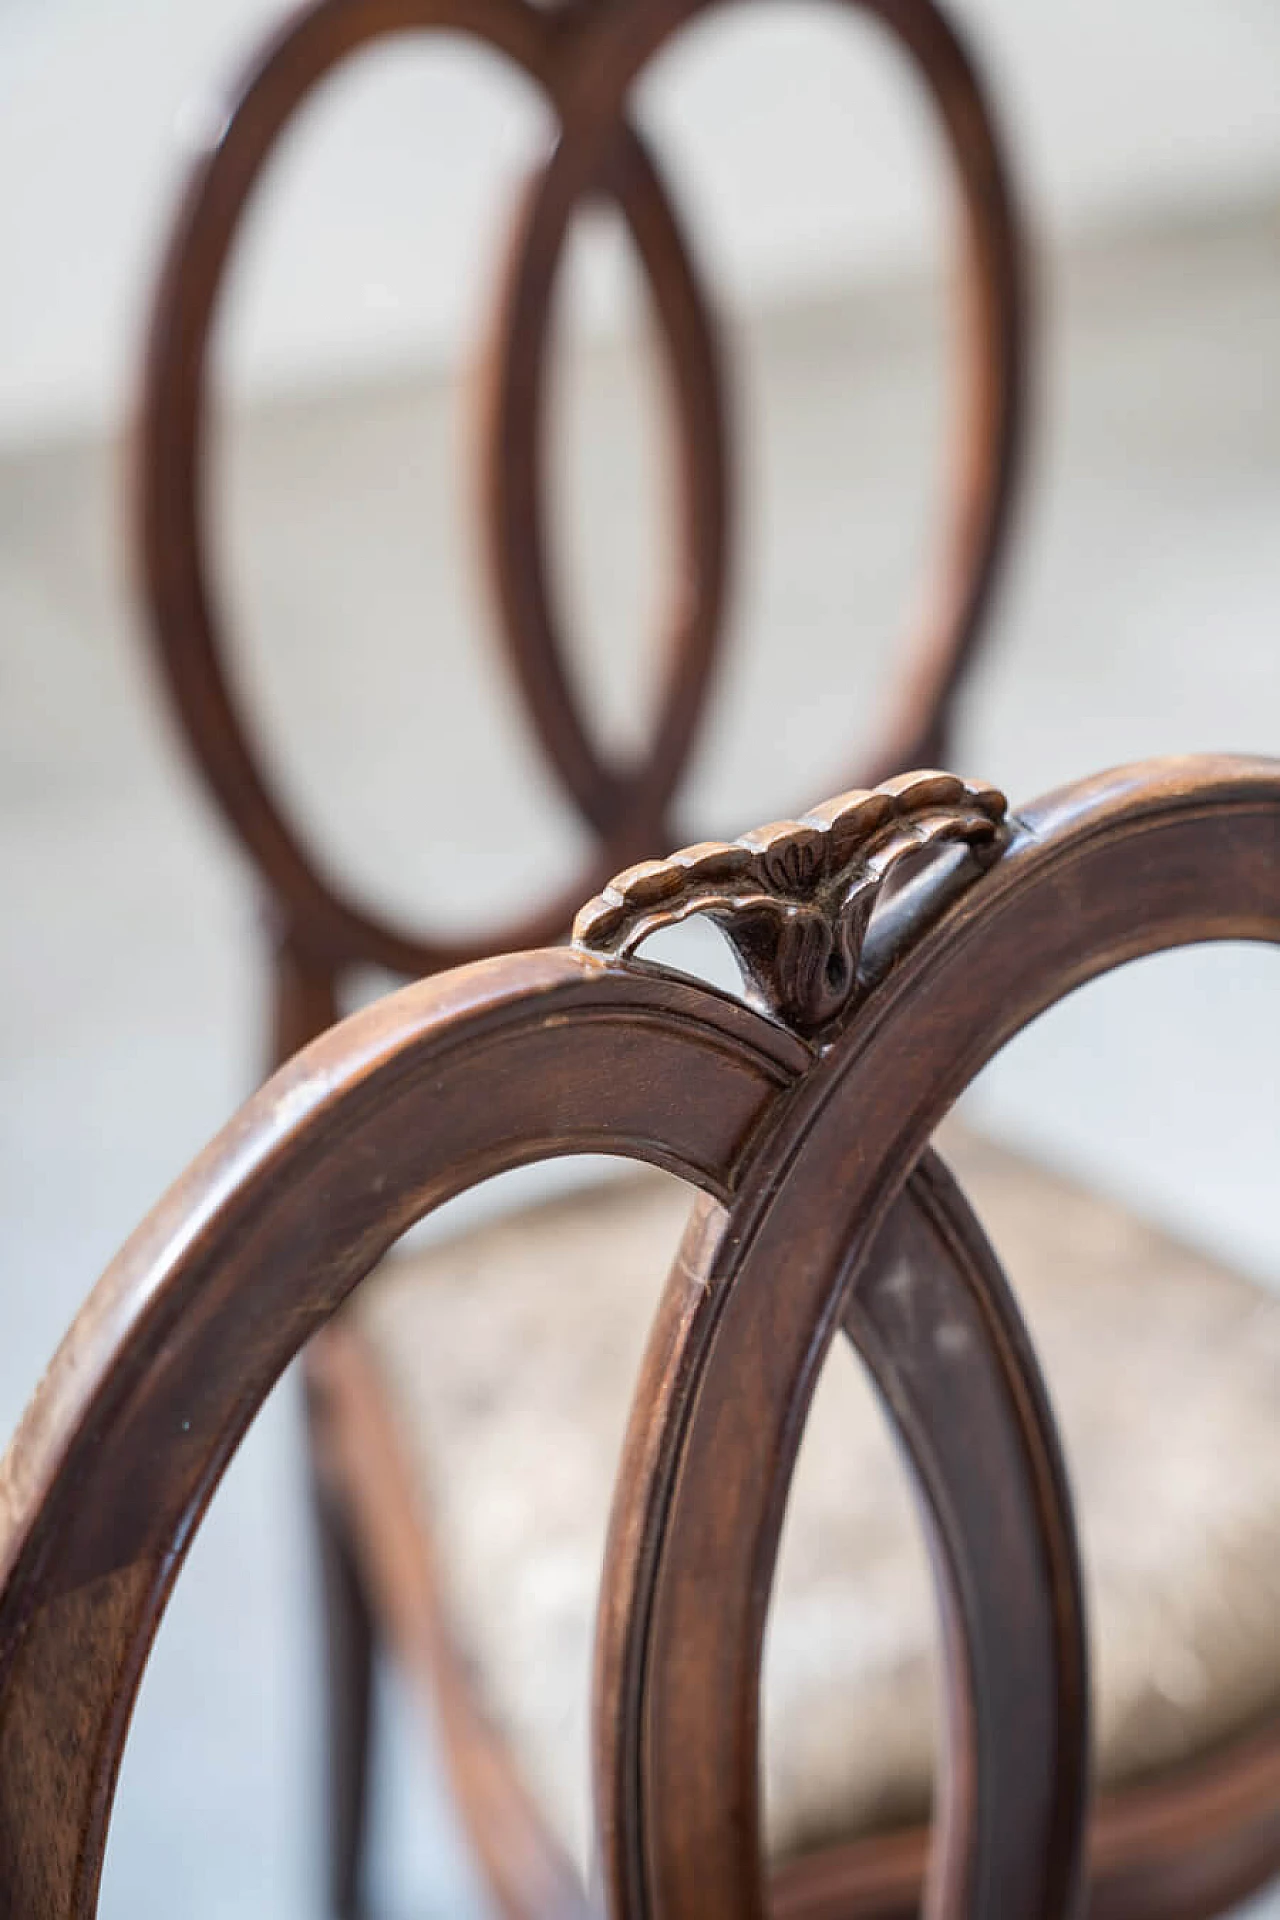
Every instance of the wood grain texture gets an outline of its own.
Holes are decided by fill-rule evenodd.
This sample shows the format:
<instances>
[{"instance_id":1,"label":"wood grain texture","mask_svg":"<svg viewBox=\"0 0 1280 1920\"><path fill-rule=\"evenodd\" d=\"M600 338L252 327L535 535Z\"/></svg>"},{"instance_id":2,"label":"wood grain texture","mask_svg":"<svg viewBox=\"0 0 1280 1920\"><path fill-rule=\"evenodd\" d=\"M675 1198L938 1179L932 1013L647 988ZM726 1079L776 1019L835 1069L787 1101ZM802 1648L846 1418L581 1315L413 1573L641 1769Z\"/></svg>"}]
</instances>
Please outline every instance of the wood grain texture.
<instances>
[{"instance_id":1,"label":"wood grain texture","mask_svg":"<svg viewBox=\"0 0 1280 1920\"><path fill-rule=\"evenodd\" d=\"M731 842L702 842L659 860L644 861L619 874L574 919L573 941L584 950L627 957L652 935L696 915L707 915L722 929L737 959L748 999L808 1038L817 1039L846 1013L873 982L862 966L873 914L893 883L942 847L962 848L973 856L964 877L971 880L999 853L1004 841L1005 797L996 790L935 770L922 770L839 796L795 821L775 822ZM907 921L918 932L919 901Z\"/></svg>"},{"instance_id":2,"label":"wood grain texture","mask_svg":"<svg viewBox=\"0 0 1280 1920\"><path fill-rule=\"evenodd\" d=\"M1084 1781L1069 1523L1033 1367L983 1252L935 1174L911 1177L938 1116L996 1047L1063 991L1139 953L1202 938L1280 939L1280 765L1207 759L1124 770L1064 791L1020 815L1001 860L935 918L824 1054L742 1004L652 965L559 950L481 963L406 990L335 1028L272 1078L152 1213L98 1285L54 1360L0 1469L0 1883L7 1911L59 1919L93 1913L114 1784L138 1681L174 1578L227 1460L283 1368L413 1219L487 1175L556 1152L611 1151L664 1165L705 1190L685 1264L710 1284L670 1288L617 1500L606 1589L601 1668L626 1680L599 1693L598 1781L608 1894L617 1915L761 1912L754 1773L760 1639L786 1484L816 1364L850 1314L933 1509L952 1630L954 1805L931 1887L932 1910L1010 1920L1067 1911ZM1016 1447L1011 1526L939 1456L949 1411L928 1386L929 1349L896 1331L893 1268L874 1257L879 1236L902 1231L941 1253L905 1256L974 1339L974 1365L993 1371L991 1463ZM1010 1630L1027 1685L1014 1690L989 1649L1003 1601L1002 1568L1018 1601ZM1010 1770L1048 1728L1058 1760L1047 1790L1043 1769ZM964 1570L995 1554L981 1590L966 1591Z\"/></svg>"}]
</instances>

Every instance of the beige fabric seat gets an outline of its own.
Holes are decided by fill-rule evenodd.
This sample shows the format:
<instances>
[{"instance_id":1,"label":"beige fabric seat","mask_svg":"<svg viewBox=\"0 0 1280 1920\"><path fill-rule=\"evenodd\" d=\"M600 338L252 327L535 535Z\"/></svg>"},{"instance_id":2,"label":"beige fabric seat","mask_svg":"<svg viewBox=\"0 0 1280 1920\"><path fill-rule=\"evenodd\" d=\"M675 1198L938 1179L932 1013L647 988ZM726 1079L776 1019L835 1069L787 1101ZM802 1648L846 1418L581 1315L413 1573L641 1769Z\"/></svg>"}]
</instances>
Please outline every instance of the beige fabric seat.
<instances>
[{"instance_id":1,"label":"beige fabric seat","mask_svg":"<svg viewBox=\"0 0 1280 1920\"><path fill-rule=\"evenodd\" d=\"M1035 1336L1063 1433L1080 1515L1093 1629L1099 1779L1112 1787L1197 1756L1280 1707L1280 1301L1107 1204L956 1128L940 1142L1000 1252ZM587 1841L587 1714L593 1613L608 1503L632 1386L655 1304L689 1210L690 1190L664 1175L639 1173L395 1262L361 1293L356 1318L383 1376L446 1576L457 1638L476 1669L487 1711L512 1744L535 1796L577 1858ZM841 1342L826 1369L798 1467L765 1657L765 1819L775 1857L925 1817L932 1770L936 1629L927 1563L903 1473L857 1360Z\"/></svg>"}]
</instances>

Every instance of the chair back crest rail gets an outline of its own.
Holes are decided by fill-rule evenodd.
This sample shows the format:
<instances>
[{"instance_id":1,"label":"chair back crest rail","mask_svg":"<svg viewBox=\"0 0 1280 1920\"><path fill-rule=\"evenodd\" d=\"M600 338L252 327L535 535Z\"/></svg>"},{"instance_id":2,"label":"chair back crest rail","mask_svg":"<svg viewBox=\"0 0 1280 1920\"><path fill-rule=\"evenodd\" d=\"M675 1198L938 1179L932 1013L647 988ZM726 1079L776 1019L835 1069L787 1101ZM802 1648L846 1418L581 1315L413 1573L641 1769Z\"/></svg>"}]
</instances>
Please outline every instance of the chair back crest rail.
<instances>
[{"instance_id":1,"label":"chair back crest rail","mask_svg":"<svg viewBox=\"0 0 1280 1920\"><path fill-rule=\"evenodd\" d=\"M54 1359L0 1468L0 1891L8 1913L80 1920L94 1912L111 1803L134 1698L172 1584L227 1461L282 1370L413 1220L487 1175L554 1154L601 1150L669 1167L702 1190L653 1331L616 1487L598 1633L594 1765L603 1886L610 1913L632 1920L763 1915L757 1772L759 1674L763 1629L791 1468L822 1356L842 1328L867 1362L914 1471L934 1551L947 1669L946 1761L927 1907L931 1919L1050 1920L1073 1913L1087 1793L1087 1677L1078 1564L1062 1464L1035 1362L990 1247L928 1143L938 1121L980 1067L1034 1015L1082 982L1143 953L1202 939L1280 940L1280 763L1219 758L1154 763L1098 777L1009 816L984 787L935 803L1000 829L956 882L945 835L920 854L945 881L885 898L869 917L895 920L887 965L816 1034L642 958L576 946L491 959L417 983L342 1022L277 1071L162 1201L99 1282ZM830 833L869 795L818 810ZM797 902L827 869L786 878Z\"/></svg>"},{"instance_id":2,"label":"chair back crest rail","mask_svg":"<svg viewBox=\"0 0 1280 1920\"><path fill-rule=\"evenodd\" d=\"M732 570L734 477L728 385L720 329L670 185L631 118L632 91L648 63L708 8L704 0L629 0L611 7L508 0L309 0L259 51L226 99L218 133L190 173L153 303L136 453L134 524L148 635L187 747L264 887L276 955L276 1061L331 1022L347 969L367 964L413 978L495 952L550 943L566 935L575 907L619 867L679 842L672 814L723 655ZM208 457L210 339L240 222L283 131L314 88L358 49L395 35L460 32L502 53L542 91L556 119L557 139L518 203L490 336L479 437L481 518L501 641L541 748L595 844L579 879L522 920L461 941L412 930L375 913L338 885L288 812L247 718L226 653L226 614L212 573ZM549 571L543 473L549 410L548 362L553 295L572 219L585 201L613 202L638 256L666 364L673 447L674 562L660 647L659 691L649 743L631 764L613 762L594 739L569 670ZM1022 438L1026 334L1021 232L995 119L970 53L933 0L843 0L884 27L915 72L938 121L955 178L960 244L957 339L959 390L949 504L924 620L905 645L863 780L946 759L954 696L981 634L1007 531Z\"/></svg>"}]
</instances>

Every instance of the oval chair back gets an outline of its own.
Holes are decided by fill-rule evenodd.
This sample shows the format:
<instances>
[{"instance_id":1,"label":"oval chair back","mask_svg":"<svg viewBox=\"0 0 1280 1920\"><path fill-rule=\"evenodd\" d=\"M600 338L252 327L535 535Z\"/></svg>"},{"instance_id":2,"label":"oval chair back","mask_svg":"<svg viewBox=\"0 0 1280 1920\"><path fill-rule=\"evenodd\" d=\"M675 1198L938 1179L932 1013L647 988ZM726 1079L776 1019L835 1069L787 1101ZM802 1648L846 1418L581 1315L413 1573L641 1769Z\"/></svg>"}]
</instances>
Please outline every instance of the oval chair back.
<instances>
[{"instance_id":1,"label":"oval chair back","mask_svg":"<svg viewBox=\"0 0 1280 1920\"><path fill-rule=\"evenodd\" d=\"M333 1021L351 969L373 966L410 979L479 957L564 939L576 905L623 865L677 844L672 810L716 681L733 553L734 460L720 330L670 185L629 115L640 73L701 10L688 1L552 10L519 0L310 0L254 55L219 115L220 130L189 176L153 301L138 433L134 524L147 633L186 745L264 890L275 951L274 1063ZM482 527L502 643L547 765L581 817L593 849L579 878L519 921L458 939L408 928L370 909L339 885L288 810L247 717L227 660L225 608L211 564L208 452L211 335L242 219L277 142L310 92L357 50L396 35L460 32L500 51L541 89L559 125L553 152L530 180L516 212L491 335L480 428ZM662 634L660 691L650 742L633 764L617 765L599 748L572 682L549 573L545 493L550 318L555 287L574 213L602 196L616 204L645 278L672 394L674 564ZM960 240L957 342L960 392L948 509L925 619L906 642L868 760L838 783L873 782L908 766L947 762L954 698L981 636L1005 540L1021 448L1026 347L1022 246L1007 164L988 99L969 52L931 0L847 0L886 29L913 68L937 117L955 176Z\"/></svg>"},{"instance_id":2,"label":"oval chair back","mask_svg":"<svg viewBox=\"0 0 1280 1920\"><path fill-rule=\"evenodd\" d=\"M617 1484L597 1642L594 1769L603 1898L628 1920L763 1920L756 1751L761 1647L789 1480L822 1356L843 1332L868 1365L915 1476L932 1549L948 1678L944 1765L926 1910L932 1920L1065 1920L1074 1911L1087 1792L1087 1675L1078 1558L1059 1450L1036 1365L993 1253L928 1141L942 1114L1007 1039L1078 984L1138 955L1203 939L1280 940L1280 763L1210 758L1149 764L1084 782L1010 816L996 791L930 773L843 797L798 821L631 869L581 916L573 945L476 963L413 985L344 1021L279 1070L158 1205L98 1284L48 1370L0 1470L0 1881L6 1912L58 1920L91 1916L129 1714L163 1608L221 1473L279 1374L413 1220L490 1174L554 1154L601 1150L662 1165L701 1189L654 1328ZM743 959L745 1001L633 955L652 925L696 911L712 915Z\"/></svg>"}]
</instances>

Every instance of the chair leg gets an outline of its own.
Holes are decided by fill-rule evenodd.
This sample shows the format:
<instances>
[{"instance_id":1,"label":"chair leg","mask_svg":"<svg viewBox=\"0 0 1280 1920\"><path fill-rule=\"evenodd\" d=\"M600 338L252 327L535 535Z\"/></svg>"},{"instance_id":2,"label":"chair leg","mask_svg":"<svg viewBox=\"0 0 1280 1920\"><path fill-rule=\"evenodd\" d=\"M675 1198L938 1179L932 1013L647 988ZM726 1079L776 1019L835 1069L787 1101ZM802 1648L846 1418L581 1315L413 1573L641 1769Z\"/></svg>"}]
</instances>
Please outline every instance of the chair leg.
<instances>
[{"instance_id":1,"label":"chair leg","mask_svg":"<svg viewBox=\"0 0 1280 1920\"><path fill-rule=\"evenodd\" d=\"M369 1792L373 1657L373 1626L368 1602L349 1536L331 1495L317 1483L313 1500L320 1556L327 1664L328 1827L327 1842L330 1911L335 1920L359 1920Z\"/></svg>"}]
</instances>

